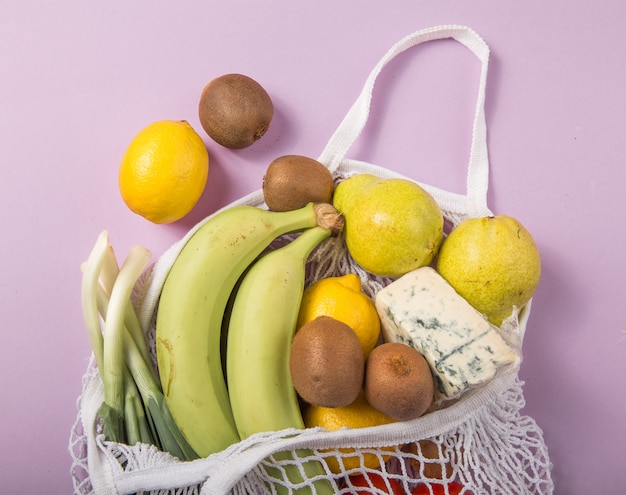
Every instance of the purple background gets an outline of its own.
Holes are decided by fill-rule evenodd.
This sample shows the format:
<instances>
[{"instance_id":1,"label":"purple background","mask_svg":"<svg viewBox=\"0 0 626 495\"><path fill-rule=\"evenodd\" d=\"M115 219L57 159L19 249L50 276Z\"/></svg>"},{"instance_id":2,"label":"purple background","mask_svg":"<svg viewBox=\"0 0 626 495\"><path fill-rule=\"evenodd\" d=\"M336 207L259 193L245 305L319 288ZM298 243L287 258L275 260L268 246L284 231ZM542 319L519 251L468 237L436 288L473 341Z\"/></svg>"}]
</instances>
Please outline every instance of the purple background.
<instances>
[{"instance_id":1,"label":"purple background","mask_svg":"<svg viewBox=\"0 0 626 495\"><path fill-rule=\"evenodd\" d=\"M2 228L0 286L0 485L2 493L71 493L67 445L90 349L82 321L79 298L80 268L101 229L108 228L115 251L123 257L133 244L144 244L157 257L202 217L258 187L267 164L278 155L296 153L316 157L355 99L371 69L393 44L410 32L440 24L467 24L483 36L492 49L486 102L491 166L489 205L494 212L516 216L533 234L543 255L543 272L526 336L522 369L527 403L525 410L542 426L553 464L557 494L622 493L626 423L625 213L626 47L626 7L622 2L514 1L428 2L411 0L320 2L199 1L111 3L70 0L58 2L2 2L0 21L0 222ZM377 81L370 123L348 154L452 191L463 192L479 63L461 44L443 40L416 47L393 60ZM272 96L277 112L268 134L254 146L240 151L226 150L205 138L211 158L208 187L196 209L185 219L170 226L154 225L127 211L117 190L117 166L130 139L150 121L186 118L198 131L197 104L203 85L226 72L241 72L258 80Z\"/></svg>"}]
</instances>

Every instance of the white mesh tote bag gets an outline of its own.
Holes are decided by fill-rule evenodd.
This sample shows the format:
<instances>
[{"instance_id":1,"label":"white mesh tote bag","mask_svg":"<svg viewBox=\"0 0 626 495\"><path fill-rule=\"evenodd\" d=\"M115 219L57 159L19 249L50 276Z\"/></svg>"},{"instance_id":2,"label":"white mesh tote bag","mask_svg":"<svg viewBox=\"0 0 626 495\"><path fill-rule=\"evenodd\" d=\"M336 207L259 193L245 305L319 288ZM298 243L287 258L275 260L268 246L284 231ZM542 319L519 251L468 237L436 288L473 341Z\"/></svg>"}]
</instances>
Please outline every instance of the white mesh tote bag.
<instances>
[{"instance_id":1,"label":"white mesh tote bag","mask_svg":"<svg viewBox=\"0 0 626 495\"><path fill-rule=\"evenodd\" d=\"M79 413L70 437L70 451L73 457L72 474L76 493L84 495L148 493L163 494L214 494L325 493L356 493L350 475L362 475L371 484L360 493L511 495L552 493L551 464L541 430L533 419L519 412L524 405L523 384L518 376L518 367L510 369L484 386L467 392L458 400L414 420L364 428L346 428L331 432L319 428L295 429L253 435L223 451L198 460L183 462L149 445L130 446L104 440L97 413L103 398L103 387L92 361L83 379L83 390L78 402ZM489 52L488 46L472 29L462 26L446 25L413 32L395 44L374 67L357 99L318 158L332 173L337 182L357 173L369 173L384 178L397 177L414 180L373 164L346 158L346 154L366 124L377 76L395 56L416 45L432 40L452 38L468 48L482 63L469 160L466 195L454 193L417 182L434 197L450 224L455 225L465 218L491 215L487 202L488 175L489 169L484 108ZM154 351L155 318L160 293L169 270L185 242L211 216L201 222L157 260L137 283L133 301L148 341ZM324 242L309 258L307 283L326 277L356 272L360 277L366 292L372 297L390 281L373 276L359 267L351 258L341 236ZM339 470L308 478L302 469L303 479L296 485L272 477L267 473L283 472L286 464L302 466L310 460L323 462L331 458L338 460ZM530 310L529 304L502 329L520 352ZM370 455L380 459L380 468L348 467L339 460L348 456L362 459ZM226 207L245 204L266 208L260 189ZM321 481L326 482L324 491L318 490Z\"/></svg>"}]
</instances>

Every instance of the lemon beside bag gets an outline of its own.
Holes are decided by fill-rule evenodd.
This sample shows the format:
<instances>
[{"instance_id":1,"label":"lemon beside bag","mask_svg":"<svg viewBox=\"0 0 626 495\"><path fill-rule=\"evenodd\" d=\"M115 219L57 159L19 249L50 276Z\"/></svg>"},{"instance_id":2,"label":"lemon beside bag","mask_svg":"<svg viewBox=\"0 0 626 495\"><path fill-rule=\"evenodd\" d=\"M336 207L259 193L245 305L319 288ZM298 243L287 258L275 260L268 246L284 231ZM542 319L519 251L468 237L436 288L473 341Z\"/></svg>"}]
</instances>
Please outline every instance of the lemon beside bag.
<instances>
[{"instance_id":1,"label":"lemon beside bag","mask_svg":"<svg viewBox=\"0 0 626 495\"><path fill-rule=\"evenodd\" d=\"M437 483L458 482L466 494L552 494L554 489L551 474L551 463L541 429L531 417L521 414L524 403L523 384L516 369L500 376L484 387L466 393L458 402L414 420L371 427L328 432L318 428L260 433L207 458L183 462L149 445L128 446L104 440L96 414L103 399L103 387L92 359L83 379L83 389L78 401L78 415L71 433L72 477L76 494L130 494L138 492L160 494L225 494L314 493L314 480L306 479L298 486L276 480L266 473L284 469L285 459L281 452L293 452L299 465L311 459L323 461L330 458L339 466L337 474L328 472L326 477L337 494L354 493L355 488L345 481L349 475L367 474L398 482L408 494L425 478ZM390 60L411 47L432 40L452 38L468 48L481 62L480 81L476 106L465 194L454 193L415 181L434 197L449 222L454 226L465 218L491 215L487 202L489 166L484 108L489 54L489 47L476 32L466 26L444 25L414 32L396 43L375 66L358 97L318 158L339 181L357 173L369 173L384 178L409 178L385 168L361 161L346 158L346 153L366 125L376 77ZM160 292L170 267L188 239L209 217L197 225L161 256L137 283L132 298L149 343L154 351L155 318ZM366 292L373 295L389 282L363 271L350 257L341 238L327 240L309 259L307 284L324 277L353 273L360 275ZM522 343L531 309L530 302L508 329ZM377 470L342 463L343 458L361 459L371 455L381 460L381 467ZM258 190L225 207L245 204L265 208L262 191ZM309 454L307 458L297 456L303 449Z\"/></svg>"}]
</instances>

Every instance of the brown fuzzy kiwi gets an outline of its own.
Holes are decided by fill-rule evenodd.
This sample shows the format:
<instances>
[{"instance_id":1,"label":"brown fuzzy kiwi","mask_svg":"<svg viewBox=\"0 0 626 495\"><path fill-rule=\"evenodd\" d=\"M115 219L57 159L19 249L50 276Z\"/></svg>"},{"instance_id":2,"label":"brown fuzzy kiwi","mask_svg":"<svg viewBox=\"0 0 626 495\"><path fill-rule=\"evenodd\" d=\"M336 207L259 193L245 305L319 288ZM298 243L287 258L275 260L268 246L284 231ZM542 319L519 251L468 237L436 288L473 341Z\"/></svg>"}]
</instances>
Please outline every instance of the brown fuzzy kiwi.
<instances>
[{"instance_id":1,"label":"brown fuzzy kiwi","mask_svg":"<svg viewBox=\"0 0 626 495\"><path fill-rule=\"evenodd\" d=\"M453 470L451 457L454 456L454 451L443 445L438 446L438 444L430 440L420 440L418 442L406 445L403 450L416 456L407 459L413 473L422 473L425 478L439 479L448 478L452 477Z\"/></svg>"},{"instance_id":2,"label":"brown fuzzy kiwi","mask_svg":"<svg viewBox=\"0 0 626 495\"><path fill-rule=\"evenodd\" d=\"M360 343L354 331L346 324L328 316L321 316L301 326L292 341L289 365L294 387L301 398L307 403L324 407L342 407L351 404L358 396L362 388L364 372L364 359Z\"/></svg>"},{"instance_id":3,"label":"brown fuzzy kiwi","mask_svg":"<svg viewBox=\"0 0 626 495\"><path fill-rule=\"evenodd\" d=\"M328 168L318 161L301 155L286 155L275 159L269 165L264 176L262 187L265 201L269 209L275 211L288 211L298 209L310 202L321 203L330 203L334 190L334 184L332 175Z\"/></svg>"},{"instance_id":4,"label":"brown fuzzy kiwi","mask_svg":"<svg viewBox=\"0 0 626 495\"><path fill-rule=\"evenodd\" d=\"M228 148L237 149L248 147L263 136L269 128L273 116L274 110L271 98L262 86L250 77L240 74L225 74L214 79L207 84L202 91L199 103L199 120L206 133L216 142Z\"/></svg>"},{"instance_id":5,"label":"brown fuzzy kiwi","mask_svg":"<svg viewBox=\"0 0 626 495\"><path fill-rule=\"evenodd\" d=\"M417 418L426 412L432 403L434 391L434 382L430 368L424 357L415 349L404 343L386 342L376 347L369 355L365 367L364 391L368 402L375 408L392 418L401 421Z\"/></svg>"}]
</instances>

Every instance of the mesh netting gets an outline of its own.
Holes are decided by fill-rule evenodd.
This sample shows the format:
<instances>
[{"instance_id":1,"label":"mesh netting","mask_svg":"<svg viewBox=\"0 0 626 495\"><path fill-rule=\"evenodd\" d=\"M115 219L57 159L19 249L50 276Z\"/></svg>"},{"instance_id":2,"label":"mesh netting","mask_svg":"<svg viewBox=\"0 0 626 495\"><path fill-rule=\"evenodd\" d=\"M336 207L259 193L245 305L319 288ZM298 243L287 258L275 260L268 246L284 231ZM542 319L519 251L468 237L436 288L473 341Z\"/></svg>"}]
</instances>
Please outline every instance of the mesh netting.
<instances>
[{"instance_id":1,"label":"mesh netting","mask_svg":"<svg viewBox=\"0 0 626 495\"><path fill-rule=\"evenodd\" d=\"M329 469L326 474L337 494L353 494L350 475L373 474L398 481L408 492L417 485L427 482L439 483L455 480L465 487L466 493L483 494L548 494L553 490L550 474L550 462L540 429L532 418L519 414L524 402L521 383L517 378L504 377L500 383L477 401L486 402L464 421L442 433L422 438L414 432L416 420L406 425L406 430L381 427L369 428L359 441L316 430L301 434L304 444L316 447L306 451L300 448L288 450L296 460L284 460L281 444L288 445L296 432L290 431L269 433L255 436L228 450L198 461L181 462L151 446L143 445L130 446L104 441L100 432L97 436L95 446L105 458L119 491L109 493L134 493L140 490L154 495L216 493L247 494L294 493L301 488L313 485L314 480L305 478L300 485L286 484L274 476L288 464L303 464L310 460L323 461L325 466L335 466L332 473ZM75 493L85 495L95 493L88 476L89 468L85 449L87 440L78 420L72 434L73 469ZM371 456L380 459L380 469L365 468L366 461L371 465ZM178 480L186 477L195 482L171 486ZM233 486L223 489L235 477ZM165 488L154 488L160 482ZM356 449L347 446L362 444ZM257 463L249 466L252 459Z\"/></svg>"},{"instance_id":2,"label":"mesh netting","mask_svg":"<svg viewBox=\"0 0 626 495\"><path fill-rule=\"evenodd\" d=\"M513 368L484 386L467 392L462 397L411 421L393 423L381 426L327 431L317 428L259 433L206 458L183 462L149 445L130 446L105 441L97 412L103 400L103 387L92 359L83 378L83 389L78 401L78 415L70 436L74 490L77 495L147 493L157 495L277 494L320 493L316 488L322 481L337 494L355 493L354 476L361 475L370 486L359 490L384 495L391 492L391 483L398 483L408 495L415 486L423 485L422 493L451 495L448 483L457 482L462 494L485 495L549 495L553 493L550 462L542 431L532 418L521 414L524 405L523 384ZM365 125L376 77L388 61L403 51L422 42L451 37L463 44L481 61L481 76L472 137L466 195L452 193L417 182L435 198L443 211L448 231L466 217L491 215L487 206L488 160L484 104L489 48L476 32L464 26L444 25L411 33L391 48L374 68L359 97L329 141L319 160L330 169L337 182L355 173L372 173L382 178L399 177L411 180L387 169L345 158L345 153ZM311 254L307 267L307 285L323 277L355 273L361 278L364 291L373 298L390 280L372 276L353 262L341 236L326 241ZM155 318L160 292L169 268L187 239L201 226L202 222L159 258L137 283L133 302L154 358ZM521 353L521 345L530 309L530 304L502 327L503 337ZM260 189L227 207L244 204L265 207ZM309 462L320 463L324 470L310 477L304 471ZM295 468L300 472L299 483L286 482L286 474ZM275 243L274 248L290 239L285 237Z\"/></svg>"},{"instance_id":3,"label":"mesh netting","mask_svg":"<svg viewBox=\"0 0 626 495\"><path fill-rule=\"evenodd\" d=\"M295 463L301 467L309 460L321 461L326 468L326 477L337 494L354 493L350 475L373 474L398 481L408 493L418 484L427 482L440 483L455 480L473 494L551 494L550 462L541 431L533 419L519 413L524 404L522 384L514 373L502 377L483 389L472 392L445 408L409 422L349 431L327 432L316 429L264 433L245 440L225 451L198 461L182 462L152 446L142 445L129 446L103 440L100 422L93 411L89 418L85 411L101 401L102 385L92 359L83 380L83 393L78 401L79 414L71 433L70 446L75 494L84 495L100 493L93 488L93 470L98 469L97 478L114 482L106 493L134 493L140 491L156 495L220 493L245 494L292 493L309 485L313 491L315 479L308 479L305 473L301 485L282 482L285 464ZM373 297L390 280L370 275L356 265L345 248L343 237L327 239L312 253L307 264L307 284L328 276L356 273L361 277L364 292ZM171 260L160 260L140 278L133 294L133 302L147 329L146 336L154 358L155 320L157 301L146 305L163 270L163 264L171 265ZM453 225L462 218L444 211L445 218ZM283 245L291 239L287 235L273 243L272 248ZM371 470L372 458L377 458L379 467ZM513 331L522 332L523 328L517 321ZM291 459L285 459L284 451L291 452ZM90 442L89 427L95 428ZM372 493L385 493L379 491L372 485ZM98 449L90 457L89 449Z\"/></svg>"}]
</instances>

